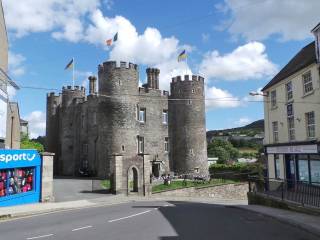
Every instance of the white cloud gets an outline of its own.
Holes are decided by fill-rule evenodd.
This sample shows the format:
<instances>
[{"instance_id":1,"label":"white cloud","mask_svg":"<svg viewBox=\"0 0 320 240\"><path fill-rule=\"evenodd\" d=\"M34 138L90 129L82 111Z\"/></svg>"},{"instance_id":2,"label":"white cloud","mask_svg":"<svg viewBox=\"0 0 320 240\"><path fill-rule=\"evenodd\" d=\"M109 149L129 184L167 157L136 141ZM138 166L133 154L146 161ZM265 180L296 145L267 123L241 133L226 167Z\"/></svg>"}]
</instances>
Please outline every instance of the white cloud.
<instances>
[{"instance_id":1,"label":"white cloud","mask_svg":"<svg viewBox=\"0 0 320 240\"><path fill-rule=\"evenodd\" d=\"M13 86L9 85L8 84L7 91L9 99L10 102L13 98L14 98L16 94L16 90Z\"/></svg>"},{"instance_id":2,"label":"white cloud","mask_svg":"<svg viewBox=\"0 0 320 240\"><path fill-rule=\"evenodd\" d=\"M104 17L100 10L97 10L92 14L91 19L92 23L88 27L84 35L84 40L90 43L100 45L105 45L105 40L114 36L115 33L118 33L118 41L115 42L110 53L110 59L120 61L130 61L135 63L152 65L164 62L172 58L176 58L177 55L182 46L178 46L179 42L175 37L163 38L158 29L147 27L143 33L140 36L133 24L127 19L121 16L117 16L113 18Z\"/></svg>"},{"instance_id":3,"label":"white cloud","mask_svg":"<svg viewBox=\"0 0 320 240\"><path fill-rule=\"evenodd\" d=\"M234 122L235 125L239 127L247 125L253 121L249 118L247 117L241 117L240 119Z\"/></svg>"},{"instance_id":4,"label":"white cloud","mask_svg":"<svg viewBox=\"0 0 320 240\"><path fill-rule=\"evenodd\" d=\"M320 0L314 0L303 1L299 0L263 0L259 1L245 0L224 0L225 5L216 5L216 9L221 12L228 14L228 19L223 21L228 23L225 26L231 34L235 37L241 36L248 40L261 40L266 39L273 35L278 35L281 41L294 40L302 40L311 37L310 31L319 21Z\"/></svg>"},{"instance_id":5,"label":"white cloud","mask_svg":"<svg viewBox=\"0 0 320 240\"><path fill-rule=\"evenodd\" d=\"M9 52L8 56L9 64L9 72L14 76L20 76L24 74L25 72L25 68L23 65L26 59L23 55L14 53L10 51Z\"/></svg>"},{"instance_id":6,"label":"white cloud","mask_svg":"<svg viewBox=\"0 0 320 240\"><path fill-rule=\"evenodd\" d=\"M30 138L36 138L39 136L43 136L45 135L46 123L46 116L44 112L40 111L34 111L32 112L23 118L29 122L29 132Z\"/></svg>"},{"instance_id":7,"label":"white cloud","mask_svg":"<svg viewBox=\"0 0 320 240\"><path fill-rule=\"evenodd\" d=\"M204 58L200 65L200 72L208 79L214 79L231 81L240 80L258 79L264 77L269 77L275 74L277 70L276 65L271 62L265 52L266 48L262 43L256 42L250 42L242 46L240 46L230 53L224 55L220 55L218 51L214 50L205 54Z\"/></svg>"},{"instance_id":8,"label":"white cloud","mask_svg":"<svg viewBox=\"0 0 320 240\"><path fill-rule=\"evenodd\" d=\"M206 101L206 110L209 111L213 109L222 108L233 108L238 107L242 104L241 103L240 99L234 96L230 93L228 91L211 86L212 87L205 86L205 96L207 100Z\"/></svg>"},{"instance_id":9,"label":"white cloud","mask_svg":"<svg viewBox=\"0 0 320 240\"><path fill-rule=\"evenodd\" d=\"M7 27L16 37L21 37L34 32L45 32L54 31L53 36L59 39L66 39L70 41L76 41L81 38L82 28L83 26L82 19L101 5L100 0L28 0L20 1L19 4L11 0L4 0L3 5L5 10L5 14Z\"/></svg>"}]
</instances>

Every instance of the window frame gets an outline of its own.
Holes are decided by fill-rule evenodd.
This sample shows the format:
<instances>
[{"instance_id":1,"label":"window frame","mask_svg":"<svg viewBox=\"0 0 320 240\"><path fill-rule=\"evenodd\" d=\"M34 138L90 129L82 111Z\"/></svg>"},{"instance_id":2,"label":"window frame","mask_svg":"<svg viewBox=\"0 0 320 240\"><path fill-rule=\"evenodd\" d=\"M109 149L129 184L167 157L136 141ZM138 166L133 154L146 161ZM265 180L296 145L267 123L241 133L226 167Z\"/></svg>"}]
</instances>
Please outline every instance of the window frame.
<instances>
[{"instance_id":1,"label":"window frame","mask_svg":"<svg viewBox=\"0 0 320 240\"><path fill-rule=\"evenodd\" d=\"M305 113L306 129L307 137L308 139L313 138L317 137L316 136L316 128L315 113L316 112L313 111ZM313 123L311 123L309 122L310 118L309 119L309 114L312 114L313 116ZM312 127L313 135L312 137L310 134L310 130Z\"/></svg>"},{"instance_id":2,"label":"window frame","mask_svg":"<svg viewBox=\"0 0 320 240\"><path fill-rule=\"evenodd\" d=\"M145 123L146 121L146 108L142 107L138 107L137 120L141 123ZM143 113L143 119L141 119L141 113Z\"/></svg>"},{"instance_id":3,"label":"window frame","mask_svg":"<svg viewBox=\"0 0 320 240\"><path fill-rule=\"evenodd\" d=\"M271 91L270 94L270 99L271 107L273 108L277 106L277 93L276 89L275 89Z\"/></svg>"},{"instance_id":4,"label":"window frame","mask_svg":"<svg viewBox=\"0 0 320 240\"><path fill-rule=\"evenodd\" d=\"M275 179L280 179L281 171L280 162L280 158L279 154L274 154L274 165L275 175ZM278 161L278 165L277 163Z\"/></svg>"},{"instance_id":5,"label":"window frame","mask_svg":"<svg viewBox=\"0 0 320 240\"><path fill-rule=\"evenodd\" d=\"M169 152L169 138L167 137L165 137L164 144L164 150L166 153Z\"/></svg>"},{"instance_id":6,"label":"window frame","mask_svg":"<svg viewBox=\"0 0 320 240\"><path fill-rule=\"evenodd\" d=\"M293 99L293 94L292 83L290 80L287 84L286 82L286 93L287 101L289 101Z\"/></svg>"},{"instance_id":7,"label":"window frame","mask_svg":"<svg viewBox=\"0 0 320 240\"><path fill-rule=\"evenodd\" d=\"M279 140L279 130L278 121L274 121L273 123L272 121L272 128L273 138L273 142L277 143ZM276 126L276 131L275 129Z\"/></svg>"},{"instance_id":8,"label":"window frame","mask_svg":"<svg viewBox=\"0 0 320 240\"><path fill-rule=\"evenodd\" d=\"M163 109L162 114L162 122L164 125L168 125L168 111L169 110Z\"/></svg>"},{"instance_id":9,"label":"window frame","mask_svg":"<svg viewBox=\"0 0 320 240\"><path fill-rule=\"evenodd\" d=\"M143 154L144 152L144 138L143 136L139 136L138 134L137 139L137 150L138 154Z\"/></svg>"},{"instance_id":10,"label":"window frame","mask_svg":"<svg viewBox=\"0 0 320 240\"><path fill-rule=\"evenodd\" d=\"M293 104L292 103L287 105L287 119L288 135L288 140L290 141L294 141L295 139L295 128L294 115L294 111Z\"/></svg>"},{"instance_id":11,"label":"window frame","mask_svg":"<svg viewBox=\"0 0 320 240\"><path fill-rule=\"evenodd\" d=\"M304 95L308 94L312 92L313 92L314 88L313 87L313 83L311 71L309 71L307 72L303 74L302 73L302 77L303 91ZM308 80L307 82L305 81Z\"/></svg>"}]
</instances>

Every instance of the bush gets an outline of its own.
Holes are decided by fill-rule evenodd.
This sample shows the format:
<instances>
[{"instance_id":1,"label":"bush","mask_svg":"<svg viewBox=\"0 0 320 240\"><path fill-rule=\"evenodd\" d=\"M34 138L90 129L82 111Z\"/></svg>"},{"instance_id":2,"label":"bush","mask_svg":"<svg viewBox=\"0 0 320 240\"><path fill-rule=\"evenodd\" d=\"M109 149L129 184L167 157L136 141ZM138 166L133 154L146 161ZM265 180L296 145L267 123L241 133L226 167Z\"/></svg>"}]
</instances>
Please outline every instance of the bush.
<instances>
[{"instance_id":1,"label":"bush","mask_svg":"<svg viewBox=\"0 0 320 240\"><path fill-rule=\"evenodd\" d=\"M29 139L28 136L22 136L21 140L21 144L20 148L23 149L35 149L39 152L44 152L44 146L42 144L35 141Z\"/></svg>"}]
</instances>

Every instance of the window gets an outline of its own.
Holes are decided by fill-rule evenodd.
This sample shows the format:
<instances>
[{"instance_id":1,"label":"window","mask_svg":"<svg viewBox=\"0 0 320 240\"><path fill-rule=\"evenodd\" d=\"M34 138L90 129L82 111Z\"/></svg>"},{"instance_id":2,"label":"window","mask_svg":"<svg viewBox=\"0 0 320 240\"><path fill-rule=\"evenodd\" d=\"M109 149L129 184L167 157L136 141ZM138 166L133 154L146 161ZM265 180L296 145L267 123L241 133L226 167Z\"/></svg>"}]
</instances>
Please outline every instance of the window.
<instances>
[{"instance_id":1,"label":"window","mask_svg":"<svg viewBox=\"0 0 320 240\"><path fill-rule=\"evenodd\" d=\"M126 146L122 145L122 151L125 151L125 147Z\"/></svg>"},{"instance_id":2,"label":"window","mask_svg":"<svg viewBox=\"0 0 320 240\"><path fill-rule=\"evenodd\" d=\"M295 140L295 132L294 115L293 106L292 104L288 104L287 107L287 117L288 127L288 131L289 141L291 141Z\"/></svg>"},{"instance_id":3,"label":"window","mask_svg":"<svg viewBox=\"0 0 320 240\"><path fill-rule=\"evenodd\" d=\"M168 111L167 110L163 110L162 115L162 120L163 124L168 124Z\"/></svg>"},{"instance_id":4,"label":"window","mask_svg":"<svg viewBox=\"0 0 320 240\"><path fill-rule=\"evenodd\" d=\"M82 153L85 155L89 154L88 153L88 144L84 143L82 149Z\"/></svg>"},{"instance_id":5,"label":"window","mask_svg":"<svg viewBox=\"0 0 320 240\"><path fill-rule=\"evenodd\" d=\"M0 198L2 197L28 192L34 190L34 175L35 171L34 168L16 168L18 169L14 169L0 170Z\"/></svg>"},{"instance_id":6,"label":"window","mask_svg":"<svg viewBox=\"0 0 320 240\"><path fill-rule=\"evenodd\" d=\"M310 163L311 177L311 181L312 183L316 183L319 184L320 182L320 161L318 160L311 160Z\"/></svg>"},{"instance_id":7,"label":"window","mask_svg":"<svg viewBox=\"0 0 320 240\"><path fill-rule=\"evenodd\" d=\"M275 178L280 178L280 161L279 156L280 155L276 154L275 153L274 158L275 174Z\"/></svg>"},{"instance_id":8,"label":"window","mask_svg":"<svg viewBox=\"0 0 320 240\"><path fill-rule=\"evenodd\" d=\"M192 104L192 100L188 100L188 105L191 105Z\"/></svg>"},{"instance_id":9,"label":"window","mask_svg":"<svg viewBox=\"0 0 320 240\"><path fill-rule=\"evenodd\" d=\"M169 150L169 142L168 137L165 137L164 146L165 152L168 152Z\"/></svg>"},{"instance_id":10,"label":"window","mask_svg":"<svg viewBox=\"0 0 320 240\"><path fill-rule=\"evenodd\" d=\"M312 80L311 72L310 71L302 75L303 84L304 94L306 94L312 91L313 91L313 87Z\"/></svg>"},{"instance_id":11,"label":"window","mask_svg":"<svg viewBox=\"0 0 320 240\"><path fill-rule=\"evenodd\" d=\"M298 165L299 175L298 173L299 181L308 182L309 182L309 170L308 161L308 157L304 155L299 155Z\"/></svg>"},{"instance_id":12,"label":"window","mask_svg":"<svg viewBox=\"0 0 320 240\"><path fill-rule=\"evenodd\" d=\"M195 93L195 89L192 89L192 93Z\"/></svg>"},{"instance_id":13,"label":"window","mask_svg":"<svg viewBox=\"0 0 320 240\"><path fill-rule=\"evenodd\" d=\"M146 109L144 108L139 108L138 117L138 121L142 123L144 123L146 120Z\"/></svg>"},{"instance_id":14,"label":"window","mask_svg":"<svg viewBox=\"0 0 320 240\"><path fill-rule=\"evenodd\" d=\"M190 154L193 154L194 153L193 149L191 149L189 150Z\"/></svg>"},{"instance_id":15,"label":"window","mask_svg":"<svg viewBox=\"0 0 320 240\"><path fill-rule=\"evenodd\" d=\"M286 85L287 99L288 101L292 99L293 98L292 83L293 82L288 82Z\"/></svg>"},{"instance_id":16,"label":"window","mask_svg":"<svg viewBox=\"0 0 320 240\"><path fill-rule=\"evenodd\" d=\"M276 96L276 90L272 90L274 91L271 91L271 107L276 107L277 103Z\"/></svg>"},{"instance_id":17,"label":"window","mask_svg":"<svg viewBox=\"0 0 320 240\"><path fill-rule=\"evenodd\" d=\"M274 142L278 142L278 122L276 121L277 122L272 122L272 126L273 136L273 140Z\"/></svg>"},{"instance_id":18,"label":"window","mask_svg":"<svg viewBox=\"0 0 320 240\"><path fill-rule=\"evenodd\" d=\"M81 124L82 128L85 128L85 117L83 114L81 117Z\"/></svg>"},{"instance_id":19,"label":"window","mask_svg":"<svg viewBox=\"0 0 320 240\"><path fill-rule=\"evenodd\" d=\"M310 112L309 112L305 114L306 119L307 135L308 138L314 138L315 136L315 116L314 111Z\"/></svg>"},{"instance_id":20,"label":"window","mask_svg":"<svg viewBox=\"0 0 320 240\"><path fill-rule=\"evenodd\" d=\"M138 141L138 154L143 153L144 153L144 137L139 136L137 137Z\"/></svg>"}]
</instances>

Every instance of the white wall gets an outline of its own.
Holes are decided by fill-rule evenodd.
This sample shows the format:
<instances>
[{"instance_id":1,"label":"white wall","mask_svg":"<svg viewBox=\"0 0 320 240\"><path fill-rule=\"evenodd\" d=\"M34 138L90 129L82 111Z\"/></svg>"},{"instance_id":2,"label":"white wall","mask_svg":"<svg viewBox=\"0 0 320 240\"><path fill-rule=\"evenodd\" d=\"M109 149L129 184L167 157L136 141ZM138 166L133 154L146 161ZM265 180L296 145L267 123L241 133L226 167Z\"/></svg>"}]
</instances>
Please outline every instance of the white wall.
<instances>
[{"instance_id":1,"label":"white wall","mask_svg":"<svg viewBox=\"0 0 320 240\"><path fill-rule=\"evenodd\" d=\"M2 139L6 139L6 135L7 119L7 110L8 108L7 101L4 100L7 99L7 95L1 90L0 91L0 138Z\"/></svg>"},{"instance_id":2,"label":"white wall","mask_svg":"<svg viewBox=\"0 0 320 240\"><path fill-rule=\"evenodd\" d=\"M295 132L296 141L308 141L306 129L305 113L313 111L315 112L316 131L316 136L315 140L320 140L320 109L319 72L316 64L312 64L277 84L264 91L269 93L269 97L265 97L264 109L265 127L265 137L264 144L270 144L274 143L273 141L272 122L278 121L279 143L284 143L289 142L288 134L287 115L287 105L286 84L290 81L292 82L293 92L293 100ZM314 90L312 94L304 96L303 91L302 74L307 72L311 70L313 85ZM277 92L277 107L272 109L270 101L270 92L275 89Z\"/></svg>"}]
</instances>

